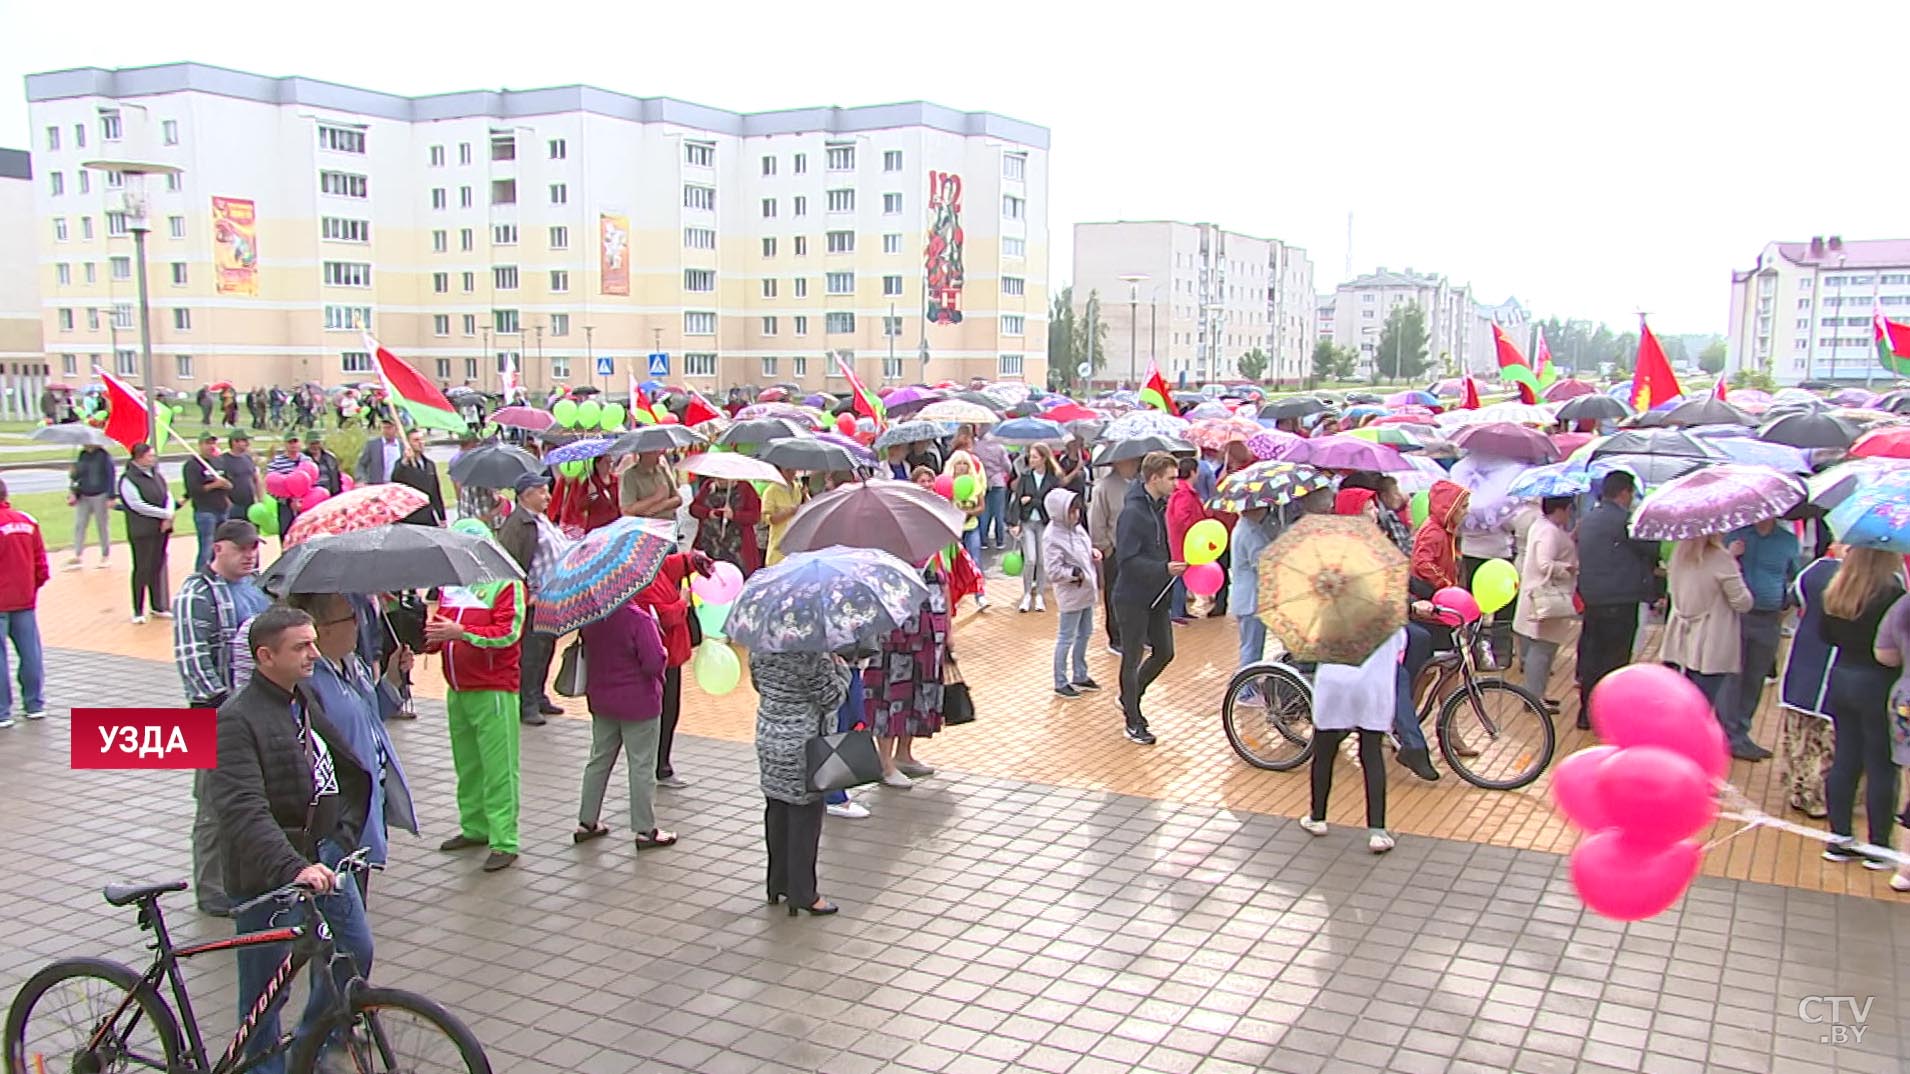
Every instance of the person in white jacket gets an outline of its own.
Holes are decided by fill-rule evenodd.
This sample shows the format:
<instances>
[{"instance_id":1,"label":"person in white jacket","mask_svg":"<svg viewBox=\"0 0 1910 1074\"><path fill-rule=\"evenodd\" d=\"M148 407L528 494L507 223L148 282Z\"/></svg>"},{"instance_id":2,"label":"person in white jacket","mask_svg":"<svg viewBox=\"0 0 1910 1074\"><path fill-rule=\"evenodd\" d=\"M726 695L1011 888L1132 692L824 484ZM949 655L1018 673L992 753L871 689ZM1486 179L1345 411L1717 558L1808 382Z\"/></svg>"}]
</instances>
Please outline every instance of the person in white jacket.
<instances>
[{"instance_id":1,"label":"person in white jacket","mask_svg":"<svg viewBox=\"0 0 1910 1074\"><path fill-rule=\"evenodd\" d=\"M1069 488L1055 488L1047 493L1042 503L1049 521L1041 538L1047 581L1054 591L1058 622L1053 664L1055 694L1064 698L1078 698L1082 692L1100 689L1087 672L1086 651L1093 628L1093 611L1099 597L1098 564L1101 558L1085 525L1085 505L1081 496Z\"/></svg>"}]
</instances>

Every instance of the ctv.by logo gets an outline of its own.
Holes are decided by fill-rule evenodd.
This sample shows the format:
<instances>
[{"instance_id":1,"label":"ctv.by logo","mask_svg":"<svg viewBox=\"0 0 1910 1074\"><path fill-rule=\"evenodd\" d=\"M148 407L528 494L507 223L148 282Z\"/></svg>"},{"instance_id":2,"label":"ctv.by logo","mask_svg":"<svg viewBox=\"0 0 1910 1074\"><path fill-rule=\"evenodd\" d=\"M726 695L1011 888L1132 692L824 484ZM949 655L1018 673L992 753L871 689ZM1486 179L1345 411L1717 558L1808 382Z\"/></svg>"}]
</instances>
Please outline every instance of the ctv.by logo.
<instances>
[{"instance_id":1,"label":"ctv.by logo","mask_svg":"<svg viewBox=\"0 0 1910 1074\"><path fill-rule=\"evenodd\" d=\"M1835 1045L1859 1044L1867 1027L1865 1023L1875 997L1833 996L1806 996L1798 1002L1798 1017L1805 1023L1822 1027L1825 1032L1818 1038L1820 1043Z\"/></svg>"}]
</instances>

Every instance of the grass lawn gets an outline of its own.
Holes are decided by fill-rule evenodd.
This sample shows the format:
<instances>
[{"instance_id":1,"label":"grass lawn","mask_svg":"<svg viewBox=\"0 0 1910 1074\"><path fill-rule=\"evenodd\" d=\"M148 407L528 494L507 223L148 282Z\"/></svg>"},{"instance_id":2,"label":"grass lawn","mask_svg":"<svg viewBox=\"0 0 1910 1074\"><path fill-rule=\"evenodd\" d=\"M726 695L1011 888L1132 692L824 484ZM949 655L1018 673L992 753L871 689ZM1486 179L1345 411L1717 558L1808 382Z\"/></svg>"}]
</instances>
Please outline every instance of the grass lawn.
<instances>
[{"instance_id":1,"label":"grass lawn","mask_svg":"<svg viewBox=\"0 0 1910 1074\"><path fill-rule=\"evenodd\" d=\"M42 447L29 439L29 434L41 424L36 421L0 421L0 446L11 450L0 451L0 464L35 463L68 464L77 453L77 448L65 445L49 445ZM191 407L190 414L182 413L173 428L189 443L196 444L198 435L207 427L198 420L197 407ZM253 434L252 444L255 454L267 455L276 449L281 440L278 431L262 429L253 430L241 425ZM182 450L175 441L161 447L161 455L178 455ZM215 420L210 427L224 439L229 430L224 424ZM123 458L123 453L114 448L116 462ZM336 430L326 429L328 435L338 435ZM361 428L352 431L363 433Z\"/></svg>"},{"instance_id":2,"label":"grass lawn","mask_svg":"<svg viewBox=\"0 0 1910 1074\"><path fill-rule=\"evenodd\" d=\"M11 506L30 515L39 522L48 552L70 549L73 536L74 509L68 505L66 493L61 491L22 494L10 497ZM125 513L115 508L109 511L109 528L115 545L120 546L125 556ZM191 511L176 513L175 526L178 533L189 534L194 532ZM89 527L88 538L97 554L97 537ZM52 565L57 569L59 565L57 561Z\"/></svg>"}]
</instances>

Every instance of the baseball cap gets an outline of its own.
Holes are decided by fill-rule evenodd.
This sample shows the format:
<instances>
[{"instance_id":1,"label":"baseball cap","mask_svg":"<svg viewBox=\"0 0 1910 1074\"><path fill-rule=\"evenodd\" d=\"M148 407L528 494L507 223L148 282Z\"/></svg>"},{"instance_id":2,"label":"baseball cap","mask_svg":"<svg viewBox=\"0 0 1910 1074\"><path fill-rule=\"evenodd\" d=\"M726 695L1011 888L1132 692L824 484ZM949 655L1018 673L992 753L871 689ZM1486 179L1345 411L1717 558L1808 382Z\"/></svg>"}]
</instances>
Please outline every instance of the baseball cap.
<instances>
[{"instance_id":1,"label":"baseball cap","mask_svg":"<svg viewBox=\"0 0 1910 1074\"><path fill-rule=\"evenodd\" d=\"M540 473L527 473L517 478L513 486L514 491L520 494L530 489L548 486L552 483L548 476Z\"/></svg>"},{"instance_id":2,"label":"baseball cap","mask_svg":"<svg viewBox=\"0 0 1910 1074\"><path fill-rule=\"evenodd\" d=\"M218 434L213 431L209 430L202 433L199 439L199 443L215 443L218 439Z\"/></svg>"},{"instance_id":3,"label":"baseball cap","mask_svg":"<svg viewBox=\"0 0 1910 1074\"><path fill-rule=\"evenodd\" d=\"M250 521L231 519L222 523L215 529L213 537L215 542L229 542L245 547L251 547L259 544L260 538L257 528Z\"/></svg>"}]
</instances>

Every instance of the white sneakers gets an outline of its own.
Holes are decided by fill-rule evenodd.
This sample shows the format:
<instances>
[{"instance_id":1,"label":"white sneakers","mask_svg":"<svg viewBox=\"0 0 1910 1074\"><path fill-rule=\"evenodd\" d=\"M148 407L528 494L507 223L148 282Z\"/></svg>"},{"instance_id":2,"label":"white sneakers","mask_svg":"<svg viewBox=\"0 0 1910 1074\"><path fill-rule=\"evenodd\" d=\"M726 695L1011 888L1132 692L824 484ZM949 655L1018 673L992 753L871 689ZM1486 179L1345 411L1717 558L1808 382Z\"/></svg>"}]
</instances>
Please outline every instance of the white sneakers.
<instances>
[{"instance_id":1,"label":"white sneakers","mask_svg":"<svg viewBox=\"0 0 1910 1074\"><path fill-rule=\"evenodd\" d=\"M1302 817L1298 822L1302 829L1314 836L1325 836L1328 831L1328 824L1323 820L1316 820L1310 817Z\"/></svg>"},{"instance_id":2,"label":"white sneakers","mask_svg":"<svg viewBox=\"0 0 1910 1074\"><path fill-rule=\"evenodd\" d=\"M146 615L142 614L138 615L134 615L131 619L131 622L135 625L143 625L148 621Z\"/></svg>"},{"instance_id":3,"label":"white sneakers","mask_svg":"<svg viewBox=\"0 0 1910 1074\"><path fill-rule=\"evenodd\" d=\"M881 780L882 785L890 788L906 790L913 788L913 782L910 778L899 771L891 771L883 776Z\"/></svg>"},{"instance_id":4,"label":"white sneakers","mask_svg":"<svg viewBox=\"0 0 1910 1074\"><path fill-rule=\"evenodd\" d=\"M24 713L26 719L31 720L41 720L46 718L47 714L44 710L38 710L36 711L28 711Z\"/></svg>"},{"instance_id":5,"label":"white sneakers","mask_svg":"<svg viewBox=\"0 0 1910 1074\"><path fill-rule=\"evenodd\" d=\"M1037 591L1034 601L1034 609L1038 612L1045 612L1045 600L1042 594Z\"/></svg>"},{"instance_id":6,"label":"white sneakers","mask_svg":"<svg viewBox=\"0 0 1910 1074\"><path fill-rule=\"evenodd\" d=\"M1384 829L1375 828L1369 829L1368 848L1373 854L1383 854L1394 848L1396 844L1394 837ZM1299 827L1316 837L1327 835L1329 829L1325 820L1316 820L1309 816L1298 819Z\"/></svg>"},{"instance_id":7,"label":"white sneakers","mask_svg":"<svg viewBox=\"0 0 1910 1074\"><path fill-rule=\"evenodd\" d=\"M870 809L852 799L843 803L831 803L826 805L826 813L830 816L848 819L867 819L871 814Z\"/></svg>"},{"instance_id":8,"label":"white sneakers","mask_svg":"<svg viewBox=\"0 0 1910 1074\"><path fill-rule=\"evenodd\" d=\"M1025 594L1018 607L1018 611L1024 613L1030 611L1032 600L1032 594Z\"/></svg>"}]
</instances>

